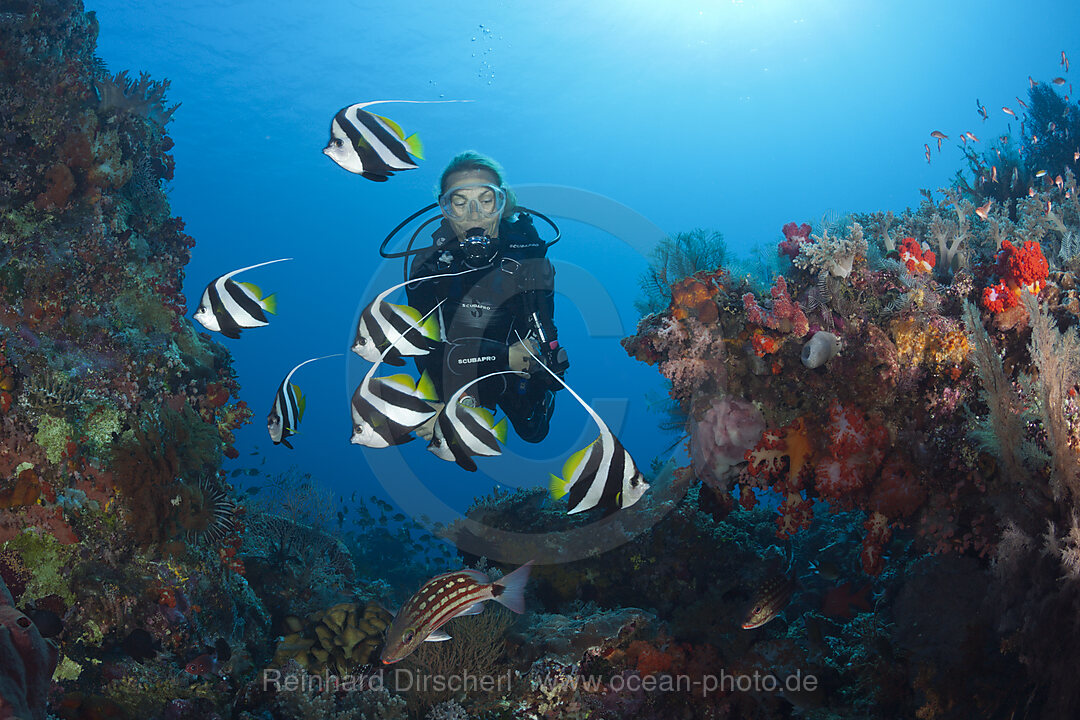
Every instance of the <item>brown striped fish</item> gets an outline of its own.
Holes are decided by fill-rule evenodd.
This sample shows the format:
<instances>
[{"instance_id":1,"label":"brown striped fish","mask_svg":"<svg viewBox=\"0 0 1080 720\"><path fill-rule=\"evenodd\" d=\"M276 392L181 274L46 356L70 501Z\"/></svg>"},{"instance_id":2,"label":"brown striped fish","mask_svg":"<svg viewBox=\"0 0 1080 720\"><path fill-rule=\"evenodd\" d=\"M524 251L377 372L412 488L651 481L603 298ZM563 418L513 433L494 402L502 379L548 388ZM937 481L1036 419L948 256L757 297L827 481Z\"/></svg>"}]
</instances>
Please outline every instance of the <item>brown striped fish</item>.
<instances>
[{"instance_id":1,"label":"brown striped fish","mask_svg":"<svg viewBox=\"0 0 1080 720\"><path fill-rule=\"evenodd\" d=\"M481 571L465 569L436 576L423 585L419 591L410 598L396 615L388 631L381 659L383 664L391 664L400 661L417 649L422 642L446 641L451 638L441 627L455 617L477 614L483 611L485 601L494 600L516 613L524 613L524 592L532 563L531 560L494 583Z\"/></svg>"}]
</instances>

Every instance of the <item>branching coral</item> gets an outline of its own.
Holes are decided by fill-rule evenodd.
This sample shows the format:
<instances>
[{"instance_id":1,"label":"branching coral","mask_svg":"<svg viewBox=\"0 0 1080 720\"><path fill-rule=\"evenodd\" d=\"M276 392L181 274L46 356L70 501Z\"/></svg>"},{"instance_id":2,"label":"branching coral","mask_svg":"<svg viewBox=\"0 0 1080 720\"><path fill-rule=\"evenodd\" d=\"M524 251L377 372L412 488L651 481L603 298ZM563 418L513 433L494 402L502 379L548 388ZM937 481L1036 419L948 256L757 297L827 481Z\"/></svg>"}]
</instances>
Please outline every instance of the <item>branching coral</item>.
<instances>
[{"instance_id":1,"label":"branching coral","mask_svg":"<svg viewBox=\"0 0 1080 720\"><path fill-rule=\"evenodd\" d=\"M868 250L867 244L863 236L862 226L858 222L851 224L848 235L829 235L828 229L824 230L821 236L811 235L811 242L799 244L799 253L792 262L797 266L814 274L826 272L835 277L845 278L851 273L855 260L860 257L865 257Z\"/></svg>"}]
</instances>

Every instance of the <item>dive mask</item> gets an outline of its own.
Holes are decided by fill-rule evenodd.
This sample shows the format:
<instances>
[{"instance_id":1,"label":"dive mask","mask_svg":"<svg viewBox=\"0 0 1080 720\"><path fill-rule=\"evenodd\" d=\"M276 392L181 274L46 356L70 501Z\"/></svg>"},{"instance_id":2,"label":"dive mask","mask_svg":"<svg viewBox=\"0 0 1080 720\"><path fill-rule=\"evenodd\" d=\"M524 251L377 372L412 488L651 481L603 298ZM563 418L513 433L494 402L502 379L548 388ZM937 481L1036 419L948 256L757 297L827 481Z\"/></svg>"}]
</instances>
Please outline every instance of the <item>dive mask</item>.
<instances>
[{"instance_id":1,"label":"dive mask","mask_svg":"<svg viewBox=\"0 0 1080 720\"><path fill-rule=\"evenodd\" d=\"M452 220L462 220L468 218L487 219L500 216L505 208L507 197L504 188L488 183L477 183L452 187L439 198L439 206L446 217Z\"/></svg>"}]
</instances>

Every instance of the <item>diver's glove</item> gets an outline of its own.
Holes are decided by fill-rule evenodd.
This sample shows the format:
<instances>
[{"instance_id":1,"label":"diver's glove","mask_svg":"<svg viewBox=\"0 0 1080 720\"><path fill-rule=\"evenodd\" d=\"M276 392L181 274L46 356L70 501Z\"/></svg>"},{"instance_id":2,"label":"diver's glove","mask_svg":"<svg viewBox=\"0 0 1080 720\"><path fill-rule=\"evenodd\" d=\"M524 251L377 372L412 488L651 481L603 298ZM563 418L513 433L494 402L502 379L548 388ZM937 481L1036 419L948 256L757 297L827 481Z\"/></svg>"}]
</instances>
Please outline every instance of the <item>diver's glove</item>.
<instances>
[{"instance_id":1,"label":"diver's glove","mask_svg":"<svg viewBox=\"0 0 1080 720\"><path fill-rule=\"evenodd\" d=\"M569 367L569 360L565 349L557 341L552 341L545 346L541 346L533 337L529 336L514 343L509 349L509 367L524 377L529 377L538 372L552 388L557 390L562 388L561 384L551 379L549 375L541 370L533 356L538 356L543 363L556 375L561 377Z\"/></svg>"},{"instance_id":2,"label":"diver's glove","mask_svg":"<svg viewBox=\"0 0 1080 720\"><path fill-rule=\"evenodd\" d=\"M532 337L526 337L509 346L508 353L508 368L526 378L530 377L533 372L540 369L533 358L539 351L537 342Z\"/></svg>"},{"instance_id":3,"label":"diver's glove","mask_svg":"<svg viewBox=\"0 0 1080 720\"><path fill-rule=\"evenodd\" d=\"M444 407L445 403L431 403L431 407L437 411L433 416L414 431L416 436L429 443L433 436L434 427L439 415Z\"/></svg>"}]
</instances>

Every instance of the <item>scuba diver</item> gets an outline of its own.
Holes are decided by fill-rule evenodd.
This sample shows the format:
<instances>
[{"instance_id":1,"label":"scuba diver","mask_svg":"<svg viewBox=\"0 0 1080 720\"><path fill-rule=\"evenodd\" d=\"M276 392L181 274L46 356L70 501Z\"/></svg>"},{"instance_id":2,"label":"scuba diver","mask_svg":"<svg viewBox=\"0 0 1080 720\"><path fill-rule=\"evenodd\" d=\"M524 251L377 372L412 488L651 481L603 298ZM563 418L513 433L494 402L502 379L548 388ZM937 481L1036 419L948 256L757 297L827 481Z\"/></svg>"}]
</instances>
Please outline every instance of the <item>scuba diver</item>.
<instances>
[{"instance_id":1,"label":"scuba diver","mask_svg":"<svg viewBox=\"0 0 1080 720\"><path fill-rule=\"evenodd\" d=\"M531 358L535 355L561 378L569 366L566 351L560 346L554 321L554 269L546 256L547 248L559 238L545 244L532 224L534 214L555 225L541 214L519 207L512 191L506 186L501 168L494 160L470 150L453 158L441 175L438 202L441 224L432 234L431 246L385 257L413 256L408 278L447 275L406 286L409 304L423 315L434 309L441 329L440 341L429 354L415 358L419 369L428 373L443 404L468 382L497 371L515 371L483 380L469 388L464 404L503 410L519 437L532 444L542 441L548 433L558 383ZM423 437L431 435L431 423L416 432Z\"/></svg>"}]
</instances>

